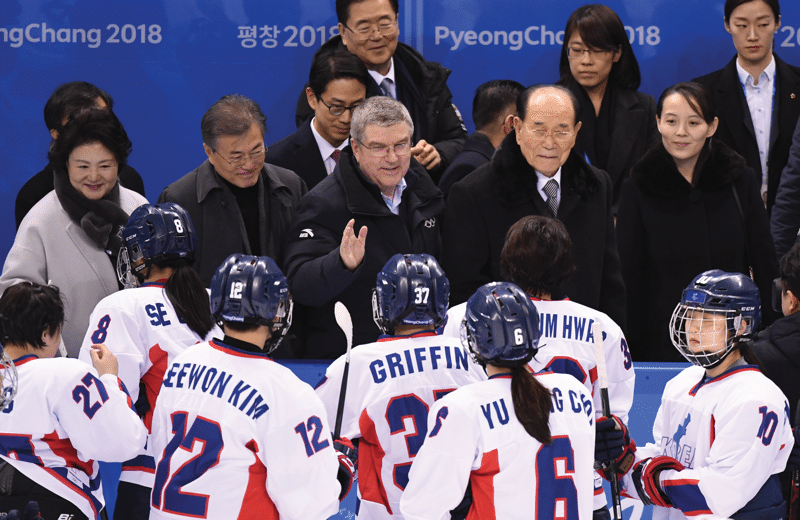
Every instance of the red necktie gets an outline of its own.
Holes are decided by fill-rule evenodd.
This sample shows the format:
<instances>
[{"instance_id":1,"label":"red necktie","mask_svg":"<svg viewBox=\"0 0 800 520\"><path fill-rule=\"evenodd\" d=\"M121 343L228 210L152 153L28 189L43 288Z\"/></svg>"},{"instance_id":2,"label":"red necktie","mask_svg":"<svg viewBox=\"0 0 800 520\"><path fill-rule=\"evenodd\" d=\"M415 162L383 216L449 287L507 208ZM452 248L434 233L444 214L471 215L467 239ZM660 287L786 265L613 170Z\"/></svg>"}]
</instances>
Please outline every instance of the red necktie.
<instances>
[{"instance_id":1,"label":"red necktie","mask_svg":"<svg viewBox=\"0 0 800 520\"><path fill-rule=\"evenodd\" d=\"M331 153L330 157L338 164L339 159L340 155L340 150L336 149Z\"/></svg>"}]
</instances>

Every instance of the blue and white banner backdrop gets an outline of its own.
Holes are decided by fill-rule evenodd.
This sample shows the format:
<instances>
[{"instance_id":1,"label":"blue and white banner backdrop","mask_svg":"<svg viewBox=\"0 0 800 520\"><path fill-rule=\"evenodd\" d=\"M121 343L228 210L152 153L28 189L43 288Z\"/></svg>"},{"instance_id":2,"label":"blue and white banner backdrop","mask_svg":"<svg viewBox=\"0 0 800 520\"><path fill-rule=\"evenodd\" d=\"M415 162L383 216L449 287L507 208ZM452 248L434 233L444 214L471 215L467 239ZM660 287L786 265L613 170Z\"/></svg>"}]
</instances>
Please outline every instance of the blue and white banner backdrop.
<instances>
[{"instance_id":1,"label":"blue and white banner backdrop","mask_svg":"<svg viewBox=\"0 0 800 520\"><path fill-rule=\"evenodd\" d=\"M322 42L337 33L334 0L300 0L289 2L273 0L140 0L136 2L110 2L106 0L2 0L0 11L0 173L0 259L5 257L14 239L13 204L21 184L45 166L50 138L42 118L43 105L60 83L79 80L92 82L109 92L134 146L129 163L143 175L149 200L154 201L165 186L199 165L205 158L201 144L199 122L206 109L224 94L240 93L258 101L268 119L267 145L293 132L295 104L307 77L311 57ZM567 17L582 1L554 2L519 0L400 0L400 40L422 51L426 58L453 69L448 85L470 131L474 130L470 113L474 89L483 82L495 78L512 78L526 84L557 81L560 46ZM723 29L723 0L612 0L607 2L624 21L643 72L641 90L657 97L666 86L723 67L735 53L729 34ZM782 26L776 36L776 52L789 63L800 64L800 3L783 0Z\"/></svg>"}]
</instances>

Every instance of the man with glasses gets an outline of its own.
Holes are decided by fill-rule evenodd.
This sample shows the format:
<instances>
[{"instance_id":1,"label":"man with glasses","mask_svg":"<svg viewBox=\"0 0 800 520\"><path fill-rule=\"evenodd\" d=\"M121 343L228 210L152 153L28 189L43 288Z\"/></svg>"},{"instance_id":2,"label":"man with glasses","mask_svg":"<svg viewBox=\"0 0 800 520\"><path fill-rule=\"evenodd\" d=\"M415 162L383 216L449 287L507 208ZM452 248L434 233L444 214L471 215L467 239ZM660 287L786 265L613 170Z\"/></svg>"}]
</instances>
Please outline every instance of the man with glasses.
<instances>
[{"instance_id":1,"label":"man with glasses","mask_svg":"<svg viewBox=\"0 0 800 520\"><path fill-rule=\"evenodd\" d=\"M398 23L398 0L336 0L336 10L340 35L333 38L324 44L320 50L345 47L365 64L371 77L366 96L387 96L400 101L406 106L414 123L411 153L428 171L436 182L456 155L461 151L467 136L463 123L452 104L452 95L446 83L450 71L439 64L425 60L415 49L398 41L400 31ZM298 126L313 114L306 103L306 96L300 96L296 117Z\"/></svg>"},{"instance_id":2,"label":"man with glasses","mask_svg":"<svg viewBox=\"0 0 800 520\"><path fill-rule=\"evenodd\" d=\"M332 172L338 161L342 150L349 145L350 125L353 111L365 99L369 76L366 68L359 58L344 49L332 48L316 53L312 62L306 94L308 102L314 111L314 116L305 121L296 132L269 146L265 162L292 170L302 178L310 189Z\"/></svg>"},{"instance_id":3,"label":"man with glasses","mask_svg":"<svg viewBox=\"0 0 800 520\"><path fill-rule=\"evenodd\" d=\"M451 282L451 305L466 301L482 284L501 279L500 256L506 234L510 227L523 216L538 215L554 217L563 222L572 240L572 256L576 269L573 275L553 292L552 299L569 299L605 313L624 329L625 309L625 293L617 251L612 212L612 185L607 173L588 164L582 156L572 150L582 123L577 121L578 101L569 89L553 85L538 85L526 89L518 98L514 129L502 142L489 164L482 166L450 189L443 233L443 266ZM580 323L558 323L557 327L571 327L570 334L585 335L587 330Z\"/></svg>"},{"instance_id":4,"label":"man with glasses","mask_svg":"<svg viewBox=\"0 0 800 520\"><path fill-rule=\"evenodd\" d=\"M192 265L207 286L218 266L233 252L280 259L286 230L293 216L298 201L307 191L305 183L291 171L264 162L265 153L264 136L266 129L266 118L256 102L241 95L227 95L212 105L204 115L201 122L203 147L208 159L196 169L166 187L158 199L158 203L175 202L185 208L191 216L200 242Z\"/></svg>"},{"instance_id":5,"label":"man with glasses","mask_svg":"<svg viewBox=\"0 0 800 520\"><path fill-rule=\"evenodd\" d=\"M345 338L335 321L333 310L335 301L342 301L351 313L353 325L353 345L375 342L381 332L373 320L371 296L377 274L394 254L425 253L437 257L441 249L439 235L440 215L444 209L444 199L425 170L411 155L414 125L407 109L399 102L388 97L378 96L367 99L354 110L351 126L351 145L343 150L334 172L301 199L287 239L285 269L294 301L310 307L304 327L295 333L302 336L295 344L295 356L316 359L335 359L346 351Z\"/></svg>"}]
</instances>

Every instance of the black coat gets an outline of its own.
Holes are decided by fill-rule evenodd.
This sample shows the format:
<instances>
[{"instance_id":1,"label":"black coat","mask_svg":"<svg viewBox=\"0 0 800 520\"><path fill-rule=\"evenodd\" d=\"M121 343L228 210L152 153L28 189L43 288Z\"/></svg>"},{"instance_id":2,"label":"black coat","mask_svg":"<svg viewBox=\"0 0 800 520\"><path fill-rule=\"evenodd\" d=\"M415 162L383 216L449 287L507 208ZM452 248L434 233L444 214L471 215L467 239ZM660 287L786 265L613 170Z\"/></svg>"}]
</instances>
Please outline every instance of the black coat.
<instances>
[{"instance_id":1,"label":"black coat","mask_svg":"<svg viewBox=\"0 0 800 520\"><path fill-rule=\"evenodd\" d=\"M211 163L207 159L201 166L166 187L159 197L158 202L174 202L184 207L192 219L199 241L199 245L192 266L199 274L204 283L209 286L214 273L221 263L231 254L240 253L271 256L281 266L282 245L299 200L307 191L305 183L291 171L269 164L264 164L257 185L260 189L259 198L262 208L269 208L269 215L262 215L269 224L269 229L261 228L262 251L252 252L241 213L234 194L219 177Z\"/></svg>"},{"instance_id":2,"label":"black coat","mask_svg":"<svg viewBox=\"0 0 800 520\"><path fill-rule=\"evenodd\" d=\"M288 235L284 266L294 300L308 307L304 329L295 331L299 338L294 356L315 359L334 359L346 352L345 336L335 323L333 311L335 301L342 301L350 312L353 324L353 346L375 341L381 333L373 321L371 298L377 274L391 257L398 253L426 253L438 257L441 250L439 231L440 215L445 207L443 197L421 165L412 159L411 167L405 177L407 187L403 194L399 215L394 215L382 200L378 186L368 181L357 167L350 146L343 150L335 171L300 200ZM356 233L368 226L364 261L352 272L345 267L338 253L344 229L350 219L354 219Z\"/></svg>"},{"instance_id":3,"label":"black coat","mask_svg":"<svg viewBox=\"0 0 800 520\"><path fill-rule=\"evenodd\" d=\"M311 122L313 118L309 118L296 132L269 146L265 158L265 162L293 171L305 182L308 189L312 188L328 175L317 143L311 128Z\"/></svg>"},{"instance_id":4,"label":"black coat","mask_svg":"<svg viewBox=\"0 0 800 520\"><path fill-rule=\"evenodd\" d=\"M647 151L658 143L661 138L656 126L656 104L653 96L633 90L617 88L615 92L616 103L614 107L612 116L614 124L607 163L604 169L610 177L613 187L613 203L616 210L623 180L627 178L631 169ZM594 136L589 136L586 129L582 128L579 132L574 151L583 156L584 152L581 146L581 141L585 139L594 139ZM569 88L574 91L578 89L584 89L575 81Z\"/></svg>"},{"instance_id":5,"label":"black coat","mask_svg":"<svg viewBox=\"0 0 800 520\"><path fill-rule=\"evenodd\" d=\"M15 212L16 226L18 230L22 220L32 207L51 191L54 189L54 182L53 178L54 170L54 165L50 162L44 169L33 176L23 185L17 195L15 205ZM145 196L145 191L143 181L141 177L136 170L126 164L119 172L118 176L120 185Z\"/></svg>"},{"instance_id":6,"label":"black coat","mask_svg":"<svg viewBox=\"0 0 800 520\"><path fill-rule=\"evenodd\" d=\"M698 160L697 183L694 187L681 176L673 159L661 144L647 153L632 170L630 179L623 184L617 220L618 247L628 296L627 338L634 361L686 361L671 343L668 329L669 319L685 288L695 276L709 269L717 269L748 274L748 266L752 266L762 299L762 316L770 322L771 281L778 273L765 210L760 197L760 184L753 171L738 154L723 144L710 140ZM740 216L731 188L736 190L745 216ZM750 256L744 242L749 244Z\"/></svg>"},{"instance_id":7,"label":"black coat","mask_svg":"<svg viewBox=\"0 0 800 520\"><path fill-rule=\"evenodd\" d=\"M459 153L448 167L437 185L446 198L452 185L461 180L474 170L490 161L495 149L488 137L484 134L477 131L467 138L463 150Z\"/></svg>"},{"instance_id":8,"label":"black coat","mask_svg":"<svg viewBox=\"0 0 800 520\"><path fill-rule=\"evenodd\" d=\"M736 67L736 55L726 67L693 80L711 89L719 120L719 125L714 137L727 145L743 156L747 163L756 173L760 182L762 171L760 158L752 120ZM773 104L773 116L770 138L768 165L767 209L769 214L774 204L782 170L787 164L792 137L800 112L800 68L789 65L774 54L776 65L775 83L776 89Z\"/></svg>"},{"instance_id":9,"label":"black coat","mask_svg":"<svg viewBox=\"0 0 800 520\"><path fill-rule=\"evenodd\" d=\"M774 205L770 217L770 228L778 260L789 251L797 240L798 231L800 227L800 119L793 134L788 162L782 173Z\"/></svg>"},{"instance_id":10,"label":"black coat","mask_svg":"<svg viewBox=\"0 0 800 520\"><path fill-rule=\"evenodd\" d=\"M500 255L507 231L519 219L528 215L550 215L548 206L537 190L537 175L524 158L513 130L503 141L490 163L479 168L451 188L445 213L443 267L451 283L451 305L465 301L483 284L502 279L500 269ZM567 296L572 300L604 312L624 328L625 310L625 292L617 253L612 211L612 192L610 179L605 172L589 165L577 154L572 152L562 167L561 199L557 218L564 223L572 240L572 260L578 269L553 298Z\"/></svg>"},{"instance_id":11,"label":"black coat","mask_svg":"<svg viewBox=\"0 0 800 520\"><path fill-rule=\"evenodd\" d=\"M438 63L428 61L413 48L399 41L394 55L395 75L398 100L402 102L408 110L415 126L411 141L415 143L422 139L435 146L441 157L441 163L430 175L436 182L447 167L461 150L467 137L467 132L460 117L456 112L452 104L452 95L446 83L451 71ZM312 116L313 112L308 104L304 88L297 103L296 122L298 127L305 121ZM371 76L367 91L367 97L385 95ZM320 50L338 46L347 49L341 41L341 36L337 35L326 42Z\"/></svg>"},{"instance_id":12,"label":"black coat","mask_svg":"<svg viewBox=\"0 0 800 520\"><path fill-rule=\"evenodd\" d=\"M800 399L800 312L777 319L771 326L759 333L756 342L752 344L752 348L762 365L764 374L772 380L783 392L786 396L790 406L791 425L796 424L796 412L797 404Z\"/></svg>"}]
</instances>

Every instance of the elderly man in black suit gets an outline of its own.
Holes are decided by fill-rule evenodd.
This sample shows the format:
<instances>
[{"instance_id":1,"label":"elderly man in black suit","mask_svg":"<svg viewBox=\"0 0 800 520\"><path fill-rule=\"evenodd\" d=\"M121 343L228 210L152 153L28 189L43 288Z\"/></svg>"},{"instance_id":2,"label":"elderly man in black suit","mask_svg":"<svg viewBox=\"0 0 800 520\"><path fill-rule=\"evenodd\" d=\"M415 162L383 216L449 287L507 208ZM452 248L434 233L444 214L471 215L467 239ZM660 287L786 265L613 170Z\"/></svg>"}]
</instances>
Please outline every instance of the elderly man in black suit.
<instances>
[{"instance_id":1,"label":"elderly man in black suit","mask_svg":"<svg viewBox=\"0 0 800 520\"><path fill-rule=\"evenodd\" d=\"M349 145L350 125L353 111L365 98L370 79L366 68L359 58L345 49L325 47L316 52L312 62L306 94L307 100L315 115L306 120L296 132L269 146L265 162L292 170L303 179L309 190L334 171L342 150Z\"/></svg>"},{"instance_id":2,"label":"elderly man in black suit","mask_svg":"<svg viewBox=\"0 0 800 520\"><path fill-rule=\"evenodd\" d=\"M612 211L613 188L608 174L590 165L573 149L581 123L577 120L578 100L565 86L539 85L526 89L518 98L514 130L505 138L489 163L479 168L451 188L445 212L443 242L443 266L451 282L451 305L464 301L482 284L501 279L500 255L507 230L524 215L554 216L565 224L572 240L572 255L577 271L557 290L552 299L565 297L603 312L625 329L625 292L617 250Z\"/></svg>"}]
</instances>

